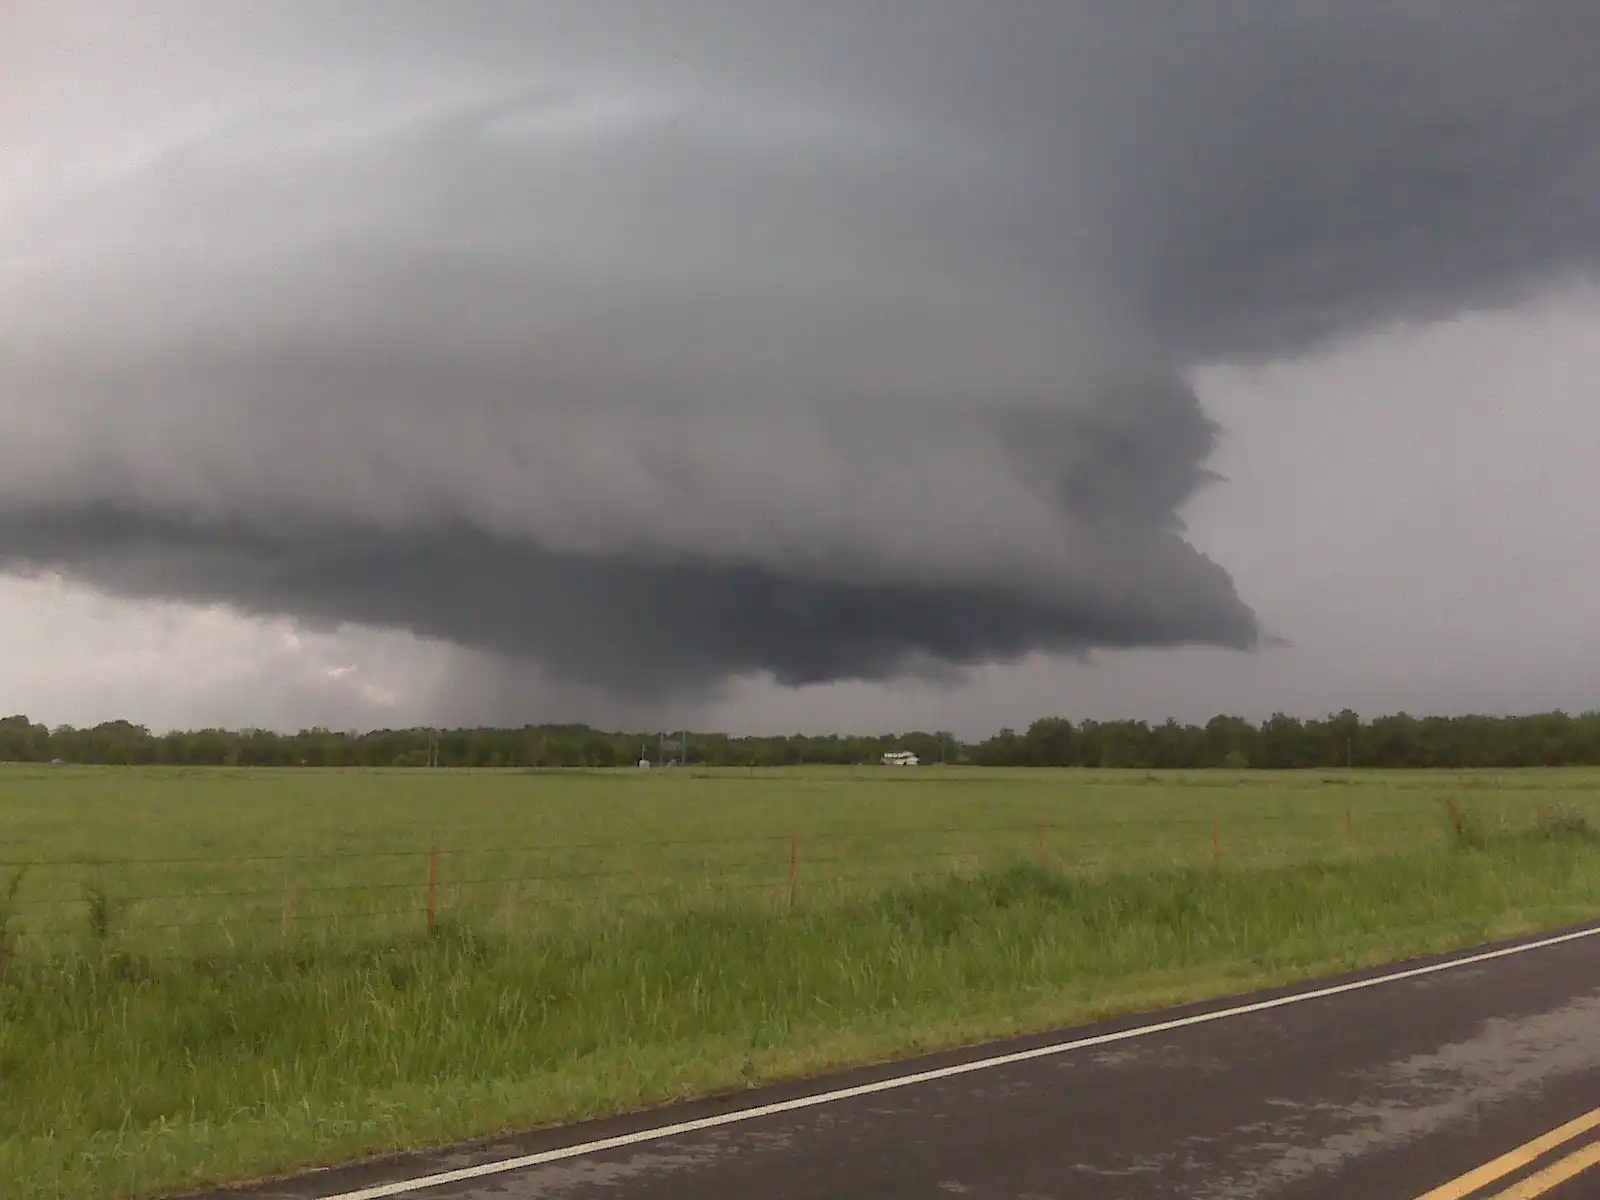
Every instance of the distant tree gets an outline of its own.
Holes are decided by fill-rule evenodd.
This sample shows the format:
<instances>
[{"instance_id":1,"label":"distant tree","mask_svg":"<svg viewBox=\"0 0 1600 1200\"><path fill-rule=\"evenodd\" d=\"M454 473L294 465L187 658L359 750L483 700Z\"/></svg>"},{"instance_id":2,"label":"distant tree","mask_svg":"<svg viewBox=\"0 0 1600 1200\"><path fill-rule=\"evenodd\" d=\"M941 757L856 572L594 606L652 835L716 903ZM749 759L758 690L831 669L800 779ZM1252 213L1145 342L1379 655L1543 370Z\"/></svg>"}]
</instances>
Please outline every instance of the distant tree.
<instances>
[{"instance_id":1,"label":"distant tree","mask_svg":"<svg viewBox=\"0 0 1600 1200\"><path fill-rule=\"evenodd\" d=\"M1169 720L1154 728L1143 721L1073 721L1063 716L1040 717L1022 735L1009 728L970 745L946 731L914 731L892 736L832 735L744 736L700 732L690 739L691 762L731 767L875 763L886 749L913 750L925 763L965 762L994 767L1217 768L1441 767L1446 768L1600 765L1600 713L1547 713L1518 717L1461 716L1417 718L1401 712L1364 723L1354 711L1306 721L1278 712L1257 726L1237 716L1219 715L1200 726ZM172 731L159 735L126 721L111 721L89 729L47 728L20 714L0 719L0 761L106 764L234 765L260 767L427 766L433 732L423 729L342 733L319 727L285 735L257 729ZM604 731L580 725L549 725L507 729L451 729L438 733L438 767L609 767L633 763L642 746L654 758L659 739L656 732Z\"/></svg>"}]
</instances>

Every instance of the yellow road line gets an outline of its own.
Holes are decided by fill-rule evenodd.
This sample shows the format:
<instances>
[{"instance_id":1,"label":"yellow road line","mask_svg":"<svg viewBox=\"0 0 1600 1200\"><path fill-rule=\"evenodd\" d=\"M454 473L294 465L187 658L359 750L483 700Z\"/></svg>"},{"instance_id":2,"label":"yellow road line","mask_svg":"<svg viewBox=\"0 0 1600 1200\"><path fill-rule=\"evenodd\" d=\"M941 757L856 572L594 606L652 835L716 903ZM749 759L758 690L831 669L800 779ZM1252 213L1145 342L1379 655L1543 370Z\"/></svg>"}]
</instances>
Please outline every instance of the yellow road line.
<instances>
[{"instance_id":1,"label":"yellow road line","mask_svg":"<svg viewBox=\"0 0 1600 1200\"><path fill-rule=\"evenodd\" d=\"M1416 1200L1464 1200L1474 1192L1530 1164L1551 1151L1589 1132L1600 1128L1600 1107L1475 1169L1420 1196Z\"/></svg>"},{"instance_id":2,"label":"yellow road line","mask_svg":"<svg viewBox=\"0 0 1600 1200\"><path fill-rule=\"evenodd\" d=\"M1563 1158L1496 1195L1490 1200L1532 1200L1577 1177L1593 1167L1600 1166L1600 1142L1595 1142Z\"/></svg>"}]
</instances>

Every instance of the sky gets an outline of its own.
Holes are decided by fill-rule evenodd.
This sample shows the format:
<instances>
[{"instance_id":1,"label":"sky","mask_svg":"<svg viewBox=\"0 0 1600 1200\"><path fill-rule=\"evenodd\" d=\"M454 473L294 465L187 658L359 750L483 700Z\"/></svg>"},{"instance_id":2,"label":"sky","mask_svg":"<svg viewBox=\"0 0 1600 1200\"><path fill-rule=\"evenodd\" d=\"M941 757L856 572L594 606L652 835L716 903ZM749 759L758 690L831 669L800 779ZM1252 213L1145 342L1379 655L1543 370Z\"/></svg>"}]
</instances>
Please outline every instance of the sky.
<instances>
[{"instance_id":1,"label":"sky","mask_svg":"<svg viewBox=\"0 0 1600 1200\"><path fill-rule=\"evenodd\" d=\"M97 3L23 1L1 14L0 224L0 707L57 725L125 717L153 727L589 722L757 731L941 728L974 737L1048 713L1086 718L1600 708L1600 474L1588 469L1600 427L1600 10L1577 0L1315 0L1280 11L1238 3L689 0L658 10L628 3Z\"/></svg>"}]
</instances>

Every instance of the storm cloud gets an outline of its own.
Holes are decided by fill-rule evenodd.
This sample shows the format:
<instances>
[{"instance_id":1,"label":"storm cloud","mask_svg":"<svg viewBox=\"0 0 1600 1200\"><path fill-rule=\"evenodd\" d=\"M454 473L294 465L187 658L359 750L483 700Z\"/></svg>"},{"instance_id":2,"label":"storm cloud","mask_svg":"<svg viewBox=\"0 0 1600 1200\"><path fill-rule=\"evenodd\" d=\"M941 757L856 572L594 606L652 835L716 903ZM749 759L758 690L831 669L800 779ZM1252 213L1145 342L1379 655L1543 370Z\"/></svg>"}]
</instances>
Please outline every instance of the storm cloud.
<instances>
[{"instance_id":1,"label":"storm cloud","mask_svg":"<svg viewBox=\"0 0 1600 1200\"><path fill-rule=\"evenodd\" d=\"M1286 359L1384 325L1505 304L1600 269L1600 9L1582 2L1317 2L1291 6L905 2L679 4L389 3L156 4L100 21L88 5L6 18L25 102L0 113L13 152L0 166L0 564L17 573L51 568L127 595L220 600L257 612L406 629L621 693L699 691L759 671L788 684L924 673L1048 652L1204 643L1248 649L1264 635L1224 569L1187 542L1182 519L1220 436L1187 382L1197 367Z\"/></svg>"}]
</instances>

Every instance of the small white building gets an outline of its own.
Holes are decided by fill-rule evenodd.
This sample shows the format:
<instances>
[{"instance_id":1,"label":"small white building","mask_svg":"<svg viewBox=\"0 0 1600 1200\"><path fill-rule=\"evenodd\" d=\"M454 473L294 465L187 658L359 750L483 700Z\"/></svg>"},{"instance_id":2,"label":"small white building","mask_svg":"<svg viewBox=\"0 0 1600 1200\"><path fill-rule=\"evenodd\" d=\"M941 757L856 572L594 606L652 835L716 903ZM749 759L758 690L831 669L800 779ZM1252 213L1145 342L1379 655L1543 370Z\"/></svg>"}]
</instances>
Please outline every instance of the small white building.
<instances>
[{"instance_id":1,"label":"small white building","mask_svg":"<svg viewBox=\"0 0 1600 1200\"><path fill-rule=\"evenodd\" d=\"M913 767L918 766L920 761L915 753L908 751L899 751L895 752L887 752L882 755L882 762L884 766Z\"/></svg>"}]
</instances>

